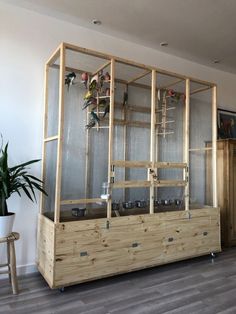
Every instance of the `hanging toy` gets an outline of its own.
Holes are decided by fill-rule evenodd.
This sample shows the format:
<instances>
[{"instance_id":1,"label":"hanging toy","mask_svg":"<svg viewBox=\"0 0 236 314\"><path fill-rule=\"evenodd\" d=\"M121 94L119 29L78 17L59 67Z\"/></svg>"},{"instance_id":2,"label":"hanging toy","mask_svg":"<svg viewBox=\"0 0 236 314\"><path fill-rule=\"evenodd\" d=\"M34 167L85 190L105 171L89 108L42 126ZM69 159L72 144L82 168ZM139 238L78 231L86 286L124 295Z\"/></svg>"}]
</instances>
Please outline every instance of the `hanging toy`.
<instances>
[{"instance_id":1,"label":"hanging toy","mask_svg":"<svg viewBox=\"0 0 236 314\"><path fill-rule=\"evenodd\" d=\"M73 72L69 73L67 76L66 74L65 81L65 85L67 85L67 90L69 91L70 86L72 85L74 80L76 77L76 76L75 72Z\"/></svg>"},{"instance_id":2,"label":"hanging toy","mask_svg":"<svg viewBox=\"0 0 236 314\"><path fill-rule=\"evenodd\" d=\"M110 96L110 88L106 88L105 92L105 96Z\"/></svg>"},{"instance_id":3,"label":"hanging toy","mask_svg":"<svg viewBox=\"0 0 236 314\"><path fill-rule=\"evenodd\" d=\"M87 72L83 72L81 75L81 81L84 85L87 90L88 77L88 73Z\"/></svg>"},{"instance_id":4,"label":"hanging toy","mask_svg":"<svg viewBox=\"0 0 236 314\"><path fill-rule=\"evenodd\" d=\"M127 105L128 99L128 92L125 91L123 95L123 106Z\"/></svg>"},{"instance_id":5,"label":"hanging toy","mask_svg":"<svg viewBox=\"0 0 236 314\"><path fill-rule=\"evenodd\" d=\"M110 81L110 75L107 71L104 76L104 80L106 81Z\"/></svg>"},{"instance_id":6,"label":"hanging toy","mask_svg":"<svg viewBox=\"0 0 236 314\"><path fill-rule=\"evenodd\" d=\"M173 89L169 89L171 90L168 90L168 96L172 97L173 99L175 96L176 95L174 90Z\"/></svg>"}]
</instances>

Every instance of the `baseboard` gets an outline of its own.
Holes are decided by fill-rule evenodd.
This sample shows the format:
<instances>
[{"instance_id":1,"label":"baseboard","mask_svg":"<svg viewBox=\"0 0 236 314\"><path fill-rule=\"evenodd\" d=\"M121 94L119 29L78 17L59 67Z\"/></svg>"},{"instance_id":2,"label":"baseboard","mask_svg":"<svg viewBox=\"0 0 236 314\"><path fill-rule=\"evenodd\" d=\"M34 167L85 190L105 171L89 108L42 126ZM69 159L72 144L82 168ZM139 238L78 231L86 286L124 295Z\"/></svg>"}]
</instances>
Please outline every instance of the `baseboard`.
<instances>
[{"instance_id":1,"label":"baseboard","mask_svg":"<svg viewBox=\"0 0 236 314\"><path fill-rule=\"evenodd\" d=\"M28 264L26 265L21 265L17 266L17 276L22 276L27 274L39 272L38 271L36 264ZM8 275L6 274L2 274L4 275L1 275L0 279L3 279L8 277ZM7 268L5 267L0 270L2 271L7 270Z\"/></svg>"},{"instance_id":2,"label":"baseboard","mask_svg":"<svg viewBox=\"0 0 236 314\"><path fill-rule=\"evenodd\" d=\"M22 275L38 272L38 270L36 264L28 264L26 265L21 265L17 266L17 274L21 276Z\"/></svg>"}]
</instances>

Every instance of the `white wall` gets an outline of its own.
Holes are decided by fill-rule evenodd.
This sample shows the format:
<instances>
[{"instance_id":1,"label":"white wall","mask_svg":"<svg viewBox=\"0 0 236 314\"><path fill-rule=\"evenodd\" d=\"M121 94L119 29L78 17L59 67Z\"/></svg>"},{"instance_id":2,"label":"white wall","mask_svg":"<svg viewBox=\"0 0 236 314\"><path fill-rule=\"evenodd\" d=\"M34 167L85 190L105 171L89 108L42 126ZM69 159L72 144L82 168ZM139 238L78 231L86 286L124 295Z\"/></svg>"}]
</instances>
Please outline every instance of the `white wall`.
<instances>
[{"instance_id":1,"label":"white wall","mask_svg":"<svg viewBox=\"0 0 236 314\"><path fill-rule=\"evenodd\" d=\"M236 76L159 52L152 49L141 46L71 24L38 14L6 4L0 3L0 131L3 135L5 140L9 140L10 146L10 163L18 163L31 159L41 157L43 101L43 75L44 63L59 44L63 41L77 44L83 47L90 48L166 69L171 71L218 83L218 101L219 107L235 110L235 96ZM31 272L34 268L36 247L36 227L38 208L38 204L32 204L27 198L14 196L9 201L9 208L17 213L14 230L20 232L22 238L17 244L17 264L21 265L20 270L24 271L27 264L27 270ZM40 164L31 169L35 175L40 175Z\"/></svg>"}]
</instances>

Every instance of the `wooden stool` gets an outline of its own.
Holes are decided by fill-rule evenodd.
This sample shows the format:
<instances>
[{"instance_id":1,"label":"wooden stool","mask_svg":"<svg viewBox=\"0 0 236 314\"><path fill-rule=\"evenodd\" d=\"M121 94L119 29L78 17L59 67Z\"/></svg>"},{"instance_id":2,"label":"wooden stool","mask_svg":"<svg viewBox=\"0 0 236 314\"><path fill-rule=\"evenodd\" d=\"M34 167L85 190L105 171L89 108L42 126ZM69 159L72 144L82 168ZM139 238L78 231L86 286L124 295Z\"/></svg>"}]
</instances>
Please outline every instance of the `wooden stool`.
<instances>
[{"instance_id":1,"label":"wooden stool","mask_svg":"<svg viewBox=\"0 0 236 314\"><path fill-rule=\"evenodd\" d=\"M18 294L18 285L16 269L16 265L15 248L14 241L19 239L20 237L19 233L13 232L8 236L3 238L0 238L0 243L7 243L7 255L8 263L6 264L0 264L0 267L8 267L8 271L4 271L0 272L0 274L8 274L9 276L9 282L10 280L12 286L13 294Z\"/></svg>"}]
</instances>

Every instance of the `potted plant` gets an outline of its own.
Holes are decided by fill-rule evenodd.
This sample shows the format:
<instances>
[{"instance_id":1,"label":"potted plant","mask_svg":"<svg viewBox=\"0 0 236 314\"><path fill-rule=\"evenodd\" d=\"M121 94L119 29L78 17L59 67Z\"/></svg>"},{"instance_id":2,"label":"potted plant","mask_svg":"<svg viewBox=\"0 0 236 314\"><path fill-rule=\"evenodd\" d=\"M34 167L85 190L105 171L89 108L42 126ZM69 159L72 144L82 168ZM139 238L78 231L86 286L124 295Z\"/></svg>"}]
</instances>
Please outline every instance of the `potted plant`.
<instances>
[{"instance_id":1,"label":"potted plant","mask_svg":"<svg viewBox=\"0 0 236 314\"><path fill-rule=\"evenodd\" d=\"M36 201L35 191L33 190L38 190L47 195L42 186L42 181L34 176L28 173L27 166L37 162L41 160L33 160L11 167L8 166L8 145L7 143L3 149L3 144L0 150L0 238L8 236L12 231L12 229L15 217L15 213L8 211L7 200L13 193L17 193L21 198L21 192L24 192L31 201Z\"/></svg>"}]
</instances>

